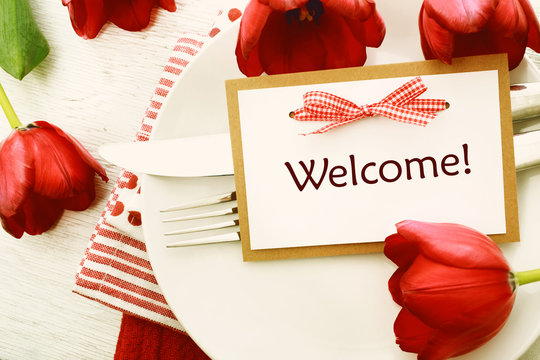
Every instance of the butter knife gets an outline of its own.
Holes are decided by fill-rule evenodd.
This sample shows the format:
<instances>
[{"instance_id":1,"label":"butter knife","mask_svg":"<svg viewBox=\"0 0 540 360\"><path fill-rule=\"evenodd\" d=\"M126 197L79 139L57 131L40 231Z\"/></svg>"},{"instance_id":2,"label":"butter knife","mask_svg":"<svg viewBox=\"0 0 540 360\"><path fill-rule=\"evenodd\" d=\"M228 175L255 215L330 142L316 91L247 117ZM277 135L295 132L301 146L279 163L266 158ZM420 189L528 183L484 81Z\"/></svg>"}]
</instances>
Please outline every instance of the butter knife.
<instances>
[{"instance_id":1,"label":"butter knife","mask_svg":"<svg viewBox=\"0 0 540 360\"><path fill-rule=\"evenodd\" d=\"M233 174L233 166L232 153L229 132L210 135L138 142L118 143L102 145L99 149L100 155L109 162L133 172L142 173L153 175L179 177L196 177L229 175Z\"/></svg>"}]
</instances>

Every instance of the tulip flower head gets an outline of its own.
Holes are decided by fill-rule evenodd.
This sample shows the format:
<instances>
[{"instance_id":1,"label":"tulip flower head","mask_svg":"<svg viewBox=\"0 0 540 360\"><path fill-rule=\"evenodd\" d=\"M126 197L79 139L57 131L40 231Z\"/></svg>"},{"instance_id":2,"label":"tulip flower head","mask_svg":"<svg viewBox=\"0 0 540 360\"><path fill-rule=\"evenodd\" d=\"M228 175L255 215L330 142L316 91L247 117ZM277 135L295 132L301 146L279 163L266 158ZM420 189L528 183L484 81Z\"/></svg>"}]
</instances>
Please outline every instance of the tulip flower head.
<instances>
[{"instance_id":1,"label":"tulip flower head","mask_svg":"<svg viewBox=\"0 0 540 360\"><path fill-rule=\"evenodd\" d=\"M246 76L257 76L264 72L274 74L357 66L363 65L366 60L366 46L379 47L385 37L385 26L381 16L377 11L373 0L251 0L246 7L240 26L236 50L236 55L239 68Z\"/></svg>"},{"instance_id":2,"label":"tulip flower head","mask_svg":"<svg viewBox=\"0 0 540 360\"><path fill-rule=\"evenodd\" d=\"M438 59L450 65L452 57L479 55L498 53L508 53L509 70L518 66L524 55L527 46L540 53L540 26L533 9L528 0L424 0L419 14L419 28L422 49L425 59Z\"/></svg>"},{"instance_id":3,"label":"tulip flower head","mask_svg":"<svg viewBox=\"0 0 540 360\"><path fill-rule=\"evenodd\" d=\"M122 29L130 31L138 31L143 29L148 26L150 19L151 12L154 6L159 6L171 12L176 11L176 7L175 0L62 0L63 5L67 6L73 28L78 35L86 39L91 39L96 37L105 23L109 20Z\"/></svg>"},{"instance_id":4,"label":"tulip flower head","mask_svg":"<svg viewBox=\"0 0 540 360\"><path fill-rule=\"evenodd\" d=\"M0 218L3 228L14 237L19 238L26 232L31 235L40 234L49 229L57 220L65 209L81 211L86 209L95 198L94 177L96 173L105 181L109 181L104 169L77 140L56 126L44 121L37 121L23 127L0 84L0 104L13 130L7 138L0 142Z\"/></svg>"},{"instance_id":5,"label":"tulip flower head","mask_svg":"<svg viewBox=\"0 0 540 360\"><path fill-rule=\"evenodd\" d=\"M396 341L403 351L418 353L418 359L433 360L442 360L472 351L488 341L502 329L513 307L517 281L501 251L490 238L470 228L455 224L439 224L414 221L404 221L397 224L397 233L385 238L384 254L399 267L389 280L389 289L395 302L403 307L394 323Z\"/></svg>"},{"instance_id":6,"label":"tulip flower head","mask_svg":"<svg viewBox=\"0 0 540 360\"><path fill-rule=\"evenodd\" d=\"M105 171L100 165L77 140L57 127L44 121L37 121L26 126L14 129L8 137L0 143L0 216L3 228L14 237L20 238L25 232L31 235L41 234L53 225L65 209L81 211L87 209L95 197L94 176L96 172L104 181L108 181Z\"/></svg>"}]
</instances>

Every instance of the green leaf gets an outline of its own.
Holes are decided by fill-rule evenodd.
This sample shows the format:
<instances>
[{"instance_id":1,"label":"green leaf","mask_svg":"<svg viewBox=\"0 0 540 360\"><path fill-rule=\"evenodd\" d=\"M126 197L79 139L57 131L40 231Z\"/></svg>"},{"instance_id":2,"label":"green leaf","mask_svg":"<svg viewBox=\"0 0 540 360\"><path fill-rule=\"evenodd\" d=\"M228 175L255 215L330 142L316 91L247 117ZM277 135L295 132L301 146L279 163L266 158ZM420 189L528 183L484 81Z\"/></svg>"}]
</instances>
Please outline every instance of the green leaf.
<instances>
[{"instance_id":1,"label":"green leaf","mask_svg":"<svg viewBox=\"0 0 540 360\"><path fill-rule=\"evenodd\" d=\"M21 80L45 58L49 52L49 46L45 38L37 26L30 7L29 0L0 0L0 66L7 72L16 78Z\"/></svg>"}]
</instances>

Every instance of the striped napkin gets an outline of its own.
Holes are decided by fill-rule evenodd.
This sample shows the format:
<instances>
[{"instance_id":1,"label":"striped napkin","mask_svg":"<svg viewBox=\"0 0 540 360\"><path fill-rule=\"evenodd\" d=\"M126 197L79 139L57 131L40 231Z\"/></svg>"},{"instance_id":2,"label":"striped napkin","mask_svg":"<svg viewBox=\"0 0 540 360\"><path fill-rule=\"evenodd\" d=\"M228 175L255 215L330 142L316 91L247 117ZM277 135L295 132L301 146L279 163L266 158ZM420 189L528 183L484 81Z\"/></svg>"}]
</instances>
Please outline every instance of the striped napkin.
<instances>
[{"instance_id":1,"label":"striped napkin","mask_svg":"<svg viewBox=\"0 0 540 360\"><path fill-rule=\"evenodd\" d=\"M138 176L125 168L120 174L97 225L91 237L78 271L74 288L74 292L124 312L179 330L185 330L176 318L166 301L154 275L148 256L142 231L142 223L139 204L140 185ZM220 11L214 26L208 35L186 34L179 38L158 82L136 136L136 141L148 141L155 121L172 87L182 72L195 57L207 40L218 34L241 16L241 11L235 7L224 11Z\"/></svg>"}]
</instances>

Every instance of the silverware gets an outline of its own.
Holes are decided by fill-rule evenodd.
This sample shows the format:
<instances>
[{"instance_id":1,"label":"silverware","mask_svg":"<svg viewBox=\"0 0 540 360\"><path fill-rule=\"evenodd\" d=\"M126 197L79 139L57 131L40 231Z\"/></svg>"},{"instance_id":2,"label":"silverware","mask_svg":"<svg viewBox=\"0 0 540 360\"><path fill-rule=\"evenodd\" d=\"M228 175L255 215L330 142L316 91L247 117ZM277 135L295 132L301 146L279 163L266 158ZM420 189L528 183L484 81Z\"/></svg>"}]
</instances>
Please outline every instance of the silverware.
<instances>
[{"instance_id":1,"label":"silverware","mask_svg":"<svg viewBox=\"0 0 540 360\"><path fill-rule=\"evenodd\" d=\"M134 172L163 176L184 177L216 176L233 174L233 164L230 137L228 133L162 140L108 144L102 145L99 149L100 155L109 162Z\"/></svg>"},{"instance_id":2,"label":"silverware","mask_svg":"<svg viewBox=\"0 0 540 360\"><path fill-rule=\"evenodd\" d=\"M198 245L205 244L238 241L240 240L238 211L235 191L214 195L193 201L183 203L161 210L161 214L168 214L162 220L163 223L173 223L177 226L163 234L167 237L181 237L187 234L187 238L167 244L167 248ZM196 222L199 220L203 220L202 224ZM168 217L172 213L172 217Z\"/></svg>"},{"instance_id":3,"label":"silverware","mask_svg":"<svg viewBox=\"0 0 540 360\"><path fill-rule=\"evenodd\" d=\"M538 117L540 114L540 82L531 82L533 83L514 84L510 86L511 107L512 113L512 118L514 122L519 122L534 117Z\"/></svg>"},{"instance_id":4,"label":"silverware","mask_svg":"<svg viewBox=\"0 0 540 360\"><path fill-rule=\"evenodd\" d=\"M514 137L514 151L516 171L518 172L536 167L540 165L540 130L533 130L531 131L517 133Z\"/></svg>"}]
</instances>

